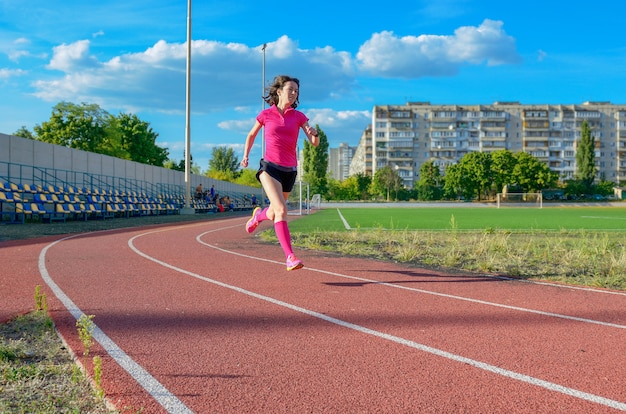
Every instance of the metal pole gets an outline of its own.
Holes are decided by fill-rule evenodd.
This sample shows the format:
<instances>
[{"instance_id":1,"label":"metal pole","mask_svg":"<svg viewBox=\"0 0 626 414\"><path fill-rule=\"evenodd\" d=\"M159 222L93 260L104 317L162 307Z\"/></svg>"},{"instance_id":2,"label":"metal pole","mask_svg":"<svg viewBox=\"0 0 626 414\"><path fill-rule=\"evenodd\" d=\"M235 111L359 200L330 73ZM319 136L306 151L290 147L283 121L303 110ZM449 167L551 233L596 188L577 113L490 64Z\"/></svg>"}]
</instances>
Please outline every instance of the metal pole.
<instances>
[{"instance_id":1,"label":"metal pole","mask_svg":"<svg viewBox=\"0 0 626 414\"><path fill-rule=\"evenodd\" d=\"M264 96L265 92L265 81L266 77L265 70L265 51L268 43L264 43L262 49L262 97ZM263 127L262 134L262 157L264 157L265 149L265 138L264 129ZM265 108L265 103L266 103L264 99L262 99L262 110L266 109Z\"/></svg>"},{"instance_id":2,"label":"metal pole","mask_svg":"<svg viewBox=\"0 0 626 414\"><path fill-rule=\"evenodd\" d=\"M262 110L266 109L265 108L265 101L263 97L265 93L265 77L266 79L265 70L265 51L268 43L264 43L262 47L262 105ZM263 126L261 133L262 146L262 150L261 157L263 158L265 154L265 130ZM265 203L265 191L262 186L261 191L262 200L260 204Z\"/></svg>"},{"instance_id":3,"label":"metal pole","mask_svg":"<svg viewBox=\"0 0 626 414\"><path fill-rule=\"evenodd\" d=\"M191 33L192 21L191 16L192 4L192 0L188 0L187 31L187 55L186 78L186 125L185 148L185 184L186 182L185 206L186 210L190 208L191 194L191 184L190 180L191 170L191 161L190 145L191 141L190 130L190 109L191 87Z\"/></svg>"},{"instance_id":4,"label":"metal pole","mask_svg":"<svg viewBox=\"0 0 626 414\"><path fill-rule=\"evenodd\" d=\"M302 180L299 180L299 215L302 216L302 205L303 201L302 192Z\"/></svg>"},{"instance_id":5,"label":"metal pole","mask_svg":"<svg viewBox=\"0 0 626 414\"><path fill-rule=\"evenodd\" d=\"M310 206L311 202L310 197L310 185L307 185L306 207L306 214L310 214L311 207Z\"/></svg>"}]
</instances>

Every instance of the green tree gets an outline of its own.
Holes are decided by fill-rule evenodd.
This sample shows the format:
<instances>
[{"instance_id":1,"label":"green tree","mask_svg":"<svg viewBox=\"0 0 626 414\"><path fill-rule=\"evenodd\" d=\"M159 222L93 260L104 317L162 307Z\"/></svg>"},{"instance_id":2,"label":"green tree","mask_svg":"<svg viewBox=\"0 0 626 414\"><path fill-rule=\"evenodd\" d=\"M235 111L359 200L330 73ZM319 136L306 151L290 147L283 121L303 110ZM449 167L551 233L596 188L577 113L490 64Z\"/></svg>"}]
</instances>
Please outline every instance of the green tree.
<instances>
[{"instance_id":1,"label":"green tree","mask_svg":"<svg viewBox=\"0 0 626 414\"><path fill-rule=\"evenodd\" d=\"M434 160L431 160L421 165L420 170L420 179L417 185L417 195L419 200L432 200L439 199L441 195L441 183L442 177L438 166L436 166Z\"/></svg>"},{"instance_id":2,"label":"green tree","mask_svg":"<svg viewBox=\"0 0 626 414\"><path fill-rule=\"evenodd\" d=\"M63 146L127 159L127 155L120 145L121 135L111 132L112 116L96 104L89 104L83 103L79 105L67 102L59 102L53 109L50 120L34 127L34 131L38 140L49 143Z\"/></svg>"},{"instance_id":3,"label":"green tree","mask_svg":"<svg viewBox=\"0 0 626 414\"><path fill-rule=\"evenodd\" d=\"M163 166L168 157L168 150L155 144L159 134L154 132L147 122L140 120L136 115L121 113L115 118L117 127L121 135L121 141L123 149L130 155L128 159L145 164L159 166Z\"/></svg>"},{"instance_id":4,"label":"green tree","mask_svg":"<svg viewBox=\"0 0 626 414\"><path fill-rule=\"evenodd\" d=\"M230 182L235 182L236 179L233 174L232 171L227 171L213 170L211 171L207 171L206 176L210 178L212 178L216 180Z\"/></svg>"},{"instance_id":5,"label":"green tree","mask_svg":"<svg viewBox=\"0 0 626 414\"><path fill-rule=\"evenodd\" d=\"M501 150L491 153L491 168L493 175L493 181L496 192L502 192L505 185L515 184L515 181L513 177L513 173L517 160L514 154L508 150Z\"/></svg>"},{"instance_id":6,"label":"green tree","mask_svg":"<svg viewBox=\"0 0 626 414\"><path fill-rule=\"evenodd\" d=\"M608 196L614 194L614 190L615 184L614 182L603 179L595 186L595 190L594 193L597 193L604 196Z\"/></svg>"},{"instance_id":7,"label":"green tree","mask_svg":"<svg viewBox=\"0 0 626 414\"><path fill-rule=\"evenodd\" d=\"M170 169L183 172L185 171L185 157L183 153L183 157L179 162L174 159L169 159L164 163L164 167ZM190 165L191 173L199 175L201 174L201 170L199 166L193 163L193 158L194 157L190 156Z\"/></svg>"},{"instance_id":8,"label":"green tree","mask_svg":"<svg viewBox=\"0 0 626 414\"><path fill-rule=\"evenodd\" d=\"M390 201L391 191L395 192L395 197L397 200L397 192L401 189L403 181L396 171L389 166L386 166L377 170L372 180L371 189L372 194L373 194L385 197L387 201Z\"/></svg>"},{"instance_id":9,"label":"green tree","mask_svg":"<svg viewBox=\"0 0 626 414\"><path fill-rule=\"evenodd\" d=\"M116 157L156 166L163 166L168 158L168 150L156 145L157 134L150 128L149 124L139 119L136 115L122 114L116 117L103 110L96 104L89 104L83 103L79 105L67 102L59 102L53 109L50 120L34 127L35 139L49 143L82 150ZM23 127L20 131L25 135L29 132Z\"/></svg>"},{"instance_id":10,"label":"green tree","mask_svg":"<svg viewBox=\"0 0 626 414\"><path fill-rule=\"evenodd\" d=\"M367 200L371 197L369 191L370 185L371 187L372 177L363 173L358 173L349 177L347 185L353 187L356 193L356 200Z\"/></svg>"},{"instance_id":11,"label":"green tree","mask_svg":"<svg viewBox=\"0 0 626 414\"><path fill-rule=\"evenodd\" d=\"M371 177L361 173L358 173L347 178L341 182L331 178L328 179L329 190L328 191L328 198L335 200L366 200L370 198L369 192L369 188L371 184Z\"/></svg>"},{"instance_id":12,"label":"green tree","mask_svg":"<svg viewBox=\"0 0 626 414\"><path fill-rule=\"evenodd\" d=\"M463 170L460 164L451 164L446 167L445 173L443 179L444 183L443 190L445 198L450 199L457 199L461 197L469 199L471 198L471 195L466 194L462 185L463 177Z\"/></svg>"},{"instance_id":13,"label":"green tree","mask_svg":"<svg viewBox=\"0 0 626 414\"><path fill-rule=\"evenodd\" d=\"M477 197L480 202L482 195L486 195L492 186L493 182L491 167L491 157L489 153L481 152L470 152L463 156L459 163L461 167L462 171L461 185L466 193L472 197Z\"/></svg>"},{"instance_id":14,"label":"green tree","mask_svg":"<svg viewBox=\"0 0 626 414\"><path fill-rule=\"evenodd\" d=\"M233 182L240 174L239 169L240 163L232 147L220 146L218 147L214 147L212 151L212 157L209 161L209 169L207 173L207 176L217 179L229 181Z\"/></svg>"},{"instance_id":15,"label":"green tree","mask_svg":"<svg viewBox=\"0 0 626 414\"><path fill-rule=\"evenodd\" d=\"M329 177L327 180L327 190L325 198L329 200L348 200L349 196L346 193L346 189L343 184L343 183L336 179Z\"/></svg>"},{"instance_id":16,"label":"green tree","mask_svg":"<svg viewBox=\"0 0 626 414\"><path fill-rule=\"evenodd\" d=\"M584 185L590 190L595 178L597 170L595 164L595 138L591 133L590 126L586 120L581 123L581 138L578 144L576 155L577 169L577 179L581 180Z\"/></svg>"},{"instance_id":17,"label":"green tree","mask_svg":"<svg viewBox=\"0 0 626 414\"><path fill-rule=\"evenodd\" d=\"M543 189L554 187L558 179L558 173L551 171L547 165L539 160L535 157L525 152L520 152L515 154L516 162L512 172L512 181L520 186L524 192L536 192Z\"/></svg>"},{"instance_id":18,"label":"green tree","mask_svg":"<svg viewBox=\"0 0 626 414\"><path fill-rule=\"evenodd\" d=\"M248 168L244 168L241 172L239 176L235 181L235 183L242 185L253 187L260 188L262 187L260 183L256 177L257 170L252 169Z\"/></svg>"},{"instance_id":19,"label":"green tree","mask_svg":"<svg viewBox=\"0 0 626 414\"><path fill-rule=\"evenodd\" d=\"M17 131L13 133L13 136L15 136L30 139L36 139L32 132L28 130L25 126L21 126Z\"/></svg>"},{"instance_id":20,"label":"green tree","mask_svg":"<svg viewBox=\"0 0 626 414\"><path fill-rule=\"evenodd\" d=\"M328 190L327 174L328 166L328 150L329 146L326 134L316 124L316 128L319 138L319 145L316 147L312 145L306 140L304 144L303 155L303 181L307 182L310 186L311 194L320 194L326 197Z\"/></svg>"}]
</instances>

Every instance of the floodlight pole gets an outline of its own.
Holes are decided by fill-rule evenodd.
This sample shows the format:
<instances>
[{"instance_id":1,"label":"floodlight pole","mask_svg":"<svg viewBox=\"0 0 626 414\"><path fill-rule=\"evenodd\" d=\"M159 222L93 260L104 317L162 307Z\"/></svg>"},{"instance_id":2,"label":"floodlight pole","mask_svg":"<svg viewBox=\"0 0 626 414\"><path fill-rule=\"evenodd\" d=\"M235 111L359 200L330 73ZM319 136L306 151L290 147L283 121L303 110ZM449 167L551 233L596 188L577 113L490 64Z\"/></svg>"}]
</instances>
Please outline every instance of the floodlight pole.
<instances>
[{"instance_id":1,"label":"floodlight pole","mask_svg":"<svg viewBox=\"0 0 626 414\"><path fill-rule=\"evenodd\" d=\"M266 109L265 108L265 103L266 103L263 97L265 94L265 81L266 77L265 70L265 51L268 43L264 43L262 47L262 102L262 110ZM262 157L264 157L265 149L265 140L264 127L262 130Z\"/></svg>"},{"instance_id":2,"label":"floodlight pole","mask_svg":"<svg viewBox=\"0 0 626 414\"><path fill-rule=\"evenodd\" d=\"M185 184L186 182L185 206L186 210L190 208L191 196L191 184L190 180L191 170L191 158L190 145L191 141L190 130L190 109L191 87L191 32L192 22L191 18L192 0L188 0L187 29L187 52L186 75L186 123L185 146Z\"/></svg>"},{"instance_id":3,"label":"floodlight pole","mask_svg":"<svg viewBox=\"0 0 626 414\"><path fill-rule=\"evenodd\" d=\"M265 94L265 81L266 77L265 72L265 51L268 43L264 43L262 47L262 106L262 110L266 109L265 108L265 101L263 98ZM261 149L261 157L263 158L265 155L265 130L263 126L261 133L261 144L262 142ZM261 187L262 200L260 202L262 206L265 200L265 191L263 187Z\"/></svg>"}]
</instances>

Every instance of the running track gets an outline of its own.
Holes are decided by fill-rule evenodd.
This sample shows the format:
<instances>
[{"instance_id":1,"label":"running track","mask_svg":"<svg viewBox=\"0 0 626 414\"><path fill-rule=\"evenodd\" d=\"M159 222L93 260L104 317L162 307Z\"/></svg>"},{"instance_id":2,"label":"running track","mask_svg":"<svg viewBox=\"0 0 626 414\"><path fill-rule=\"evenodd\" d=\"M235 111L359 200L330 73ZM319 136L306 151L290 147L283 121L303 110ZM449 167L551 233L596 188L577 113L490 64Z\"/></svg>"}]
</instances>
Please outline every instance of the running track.
<instances>
[{"instance_id":1,"label":"running track","mask_svg":"<svg viewBox=\"0 0 626 414\"><path fill-rule=\"evenodd\" d=\"M103 358L103 386L108 399L122 412L173 413L606 413L626 411L626 293L523 282L485 276L449 274L369 260L297 250L306 267L296 272L285 272L282 252L278 246L265 244L242 230L247 217L168 225L3 243L0 253L2 263L0 321L32 309L35 284L41 284L47 293L50 312L60 333L78 356L83 354L74 323L81 314L94 314L96 344L89 355Z\"/></svg>"}]
</instances>

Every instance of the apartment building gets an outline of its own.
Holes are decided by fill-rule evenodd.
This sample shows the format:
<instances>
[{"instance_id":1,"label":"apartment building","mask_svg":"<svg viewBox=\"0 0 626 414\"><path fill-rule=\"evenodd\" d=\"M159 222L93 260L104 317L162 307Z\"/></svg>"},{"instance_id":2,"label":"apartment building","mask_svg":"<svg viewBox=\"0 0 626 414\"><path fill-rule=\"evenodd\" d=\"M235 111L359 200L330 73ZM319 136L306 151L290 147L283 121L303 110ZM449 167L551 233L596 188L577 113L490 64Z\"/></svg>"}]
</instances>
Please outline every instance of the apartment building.
<instances>
[{"instance_id":1,"label":"apartment building","mask_svg":"<svg viewBox=\"0 0 626 414\"><path fill-rule=\"evenodd\" d=\"M356 147L350 146L346 143L341 143L338 148L329 148L328 166L328 170L332 178L342 181L350 176L350 169L351 161L353 158Z\"/></svg>"},{"instance_id":2,"label":"apartment building","mask_svg":"<svg viewBox=\"0 0 626 414\"><path fill-rule=\"evenodd\" d=\"M372 127L370 124L364 131L360 139L359 143L354 152L353 157L350 163L349 172L349 176L354 175L359 173L371 176L373 176L372 158L373 160L372 151Z\"/></svg>"},{"instance_id":3,"label":"apartment building","mask_svg":"<svg viewBox=\"0 0 626 414\"><path fill-rule=\"evenodd\" d=\"M573 178L576 171L576 146L580 138L582 121L588 121L596 141L596 161L598 169L598 176L617 183L626 179L626 105L615 105L608 102L585 102L579 105L525 105L518 102L496 102L491 105L432 105L428 102L410 102L405 105L380 105L373 108L371 125L365 130L355 154L351 167L351 174L360 172L368 173L368 150L371 155L371 175L375 174L377 169L390 166L401 176L406 187L411 188L419 181L419 169L424 162L434 160L444 174L446 166L456 163L466 154L473 151L490 152L505 149L515 152L524 151L544 162L564 180Z\"/></svg>"}]
</instances>

